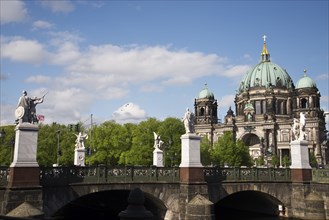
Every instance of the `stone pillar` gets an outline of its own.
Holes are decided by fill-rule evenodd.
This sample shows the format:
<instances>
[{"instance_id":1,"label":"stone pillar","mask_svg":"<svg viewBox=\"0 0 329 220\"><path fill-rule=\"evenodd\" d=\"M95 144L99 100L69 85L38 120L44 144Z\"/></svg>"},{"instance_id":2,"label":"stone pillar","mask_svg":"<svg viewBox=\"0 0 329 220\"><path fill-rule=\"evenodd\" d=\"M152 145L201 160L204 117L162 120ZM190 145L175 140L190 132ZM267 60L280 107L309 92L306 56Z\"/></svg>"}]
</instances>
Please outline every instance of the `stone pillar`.
<instances>
[{"instance_id":1,"label":"stone pillar","mask_svg":"<svg viewBox=\"0 0 329 220\"><path fill-rule=\"evenodd\" d=\"M16 133L15 141L14 156L13 161L10 166L10 169L8 179L8 187L39 187L39 166L36 160L37 149L38 129L38 125L27 123L20 123L15 127Z\"/></svg>"},{"instance_id":2,"label":"stone pillar","mask_svg":"<svg viewBox=\"0 0 329 220\"><path fill-rule=\"evenodd\" d=\"M291 173L291 177L293 182L298 182L311 181L312 179L312 169L309 163L308 141L304 140L295 140L290 143L291 153L291 167L290 165Z\"/></svg>"},{"instance_id":3,"label":"stone pillar","mask_svg":"<svg viewBox=\"0 0 329 220\"><path fill-rule=\"evenodd\" d=\"M163 162L164 160L163 155L163 151L157 148L155 148L153 152L153 166L159 167L163 167L164 166Z\"/></svg>"},{"instance_id":4,"label":"stone pillar","mask_svg":"<svg viewBox=\"0 0 329 220\"><path fill-rule=\"evenodd\" d=\"M181 143L182 147L181 152L180 177L180 194L179 198L180 216L179 218L183 220L210 219L214 216L213 209L213 205L209 202L205 202L208 197L208 189L204 182L204 178L203 167L201 163L200 150L200 143L201 137L195 134L188 133L181 136ZM198 203L200 196L194 200L196 193L202 195L202 202ZM198 213L193 209L198 207Z\"/></svg>"},{"instance_id":5,"label":"stone pillar","mask_svg":"<svg viewBox=\"0 0 329 220\"><path fill-rule=\"evenodd\" d=\"M77 148L75 149L74 158L74 165L79 166L85 166L85 148Z\"/></svg>"},{"instance_id":6,"label":"stone pillar","mask_svg":"<svg viewBox=\"0 0 329 220\"><path fill-rule=\"evenodd\" d=\"M133 188L130 192L128 199L128 205L126 209L126 210L120 212L118 216L120 217L120 220L149 220L153 219L153 215L150 211L146 210L144 206L144 202L145 200L143 191L138 188Z\"/></svg>"},{"instance_id":7,"label":"stone pillar","mask_svg":"<svg viewBox=\"0 0 329 220\"><path fill-rule=\"evenodd\" d=\"M38 209L42 210L42 191L41 187L39 183L39 177L40 175L39 166L36 160L37 147L38 131L38 125L27 123L20 123L15 127L16 133L15 140L14 157L9 169L8 181L7 188L4 193L2 207L2 213L7 214L7 213L25 202L27 202L34 207Z\"/></svg>"},{"instance_id":8,"label":"stone pillar","mask_svg":"<svg viewBox=\"0 0 329 220\"><path fill-rule=\"evenodd\" d=\"M195 134L189 133L188 133L181 136L181 154L180 175L180 181L183 182L200 182L204 181L203 167L201 163L200 150L200 143L201 137Z\"/></svg>"},{"instance_id":9,"label":"stone pillar","mask_svg":"<svg viewBox=\"0 0 329 220\"><path fill-rule=\"evenodd\" d=\"M198 194L188 203L187 208L186 215L186 219L195 220L203 219L204 220L213 220L215 216L214 215L214 204L206 198L199 194Z\"/></svg>"}]
</instances>

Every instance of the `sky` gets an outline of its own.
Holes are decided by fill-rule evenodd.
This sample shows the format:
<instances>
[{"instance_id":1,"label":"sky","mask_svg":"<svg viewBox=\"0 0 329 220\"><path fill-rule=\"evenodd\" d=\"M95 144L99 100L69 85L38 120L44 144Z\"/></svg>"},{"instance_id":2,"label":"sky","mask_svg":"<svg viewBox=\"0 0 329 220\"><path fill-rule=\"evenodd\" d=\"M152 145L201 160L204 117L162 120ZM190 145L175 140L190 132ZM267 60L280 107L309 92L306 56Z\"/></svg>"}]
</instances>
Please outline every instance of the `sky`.
<instances>
[{"instance_id":1,"label":"sky","mask_svg":"<svg viewBox=\"0 0 329 220\"><path fill-rule=\"evenodd\" d=\"M235 110L234 99L239 83L248 70L259 63L263 44L263 35L267 36L266 40L267 48L271 56L271 61L286 69L295 84L304 75L304 69L308 69L306 74L314 80L321 94L321 106L325 111L329 111L328 30L328 1L160 1L86 1L74 0L28 1L0 0L0 18L1 22L0 45L1 58L0 81L0 125L13 124L15 120L14 112L21 93L25 89L30 97L46 95L43 103L37 106L37 114L46 116L43 123L54 123L69 124L83 122L87 126L91 121L92 114L93 123L99 124L109 120L114 120L119 123L137 123L151 117L163 120L168 117L182 118L187 107L194 111L194 101L206 84L218 101L218 115L222 121L229 107Z\"/></svg>"}]
</instances>

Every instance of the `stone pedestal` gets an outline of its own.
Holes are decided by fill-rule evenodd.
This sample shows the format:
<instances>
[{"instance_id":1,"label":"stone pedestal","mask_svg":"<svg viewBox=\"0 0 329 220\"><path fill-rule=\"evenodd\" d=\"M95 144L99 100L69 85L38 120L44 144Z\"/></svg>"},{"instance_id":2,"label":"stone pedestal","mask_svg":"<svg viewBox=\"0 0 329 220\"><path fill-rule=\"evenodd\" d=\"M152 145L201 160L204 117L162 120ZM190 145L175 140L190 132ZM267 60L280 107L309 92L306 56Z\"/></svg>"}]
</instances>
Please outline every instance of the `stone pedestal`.
<instances>
[{"instance_id":1,"label":"stone pedestal","mask_svg":"<svg viewBox=\"0 0 329 220\"><path fill-rule=\"evenodd\" d=\"M310 181L312 178L312 169L309 163L309 158L308 141L304 140L295 140L290 143L291 149L291 165L290 167L291 171L291 175L292 181L297 182Z\"/></svg>"},{"instance_id":2,"label":"stone pedestal","mask_svg":"<svg viewBox=\"0 0 329 220\"><path fill-rule=\"evenodd\" d=\"M10 167L39 167L39 166L36 160L37 151L38 129L38 125L36 125L28 123L21 123L16 126L15 131L16 129L15 144L13 161Z\"/></svg>"},{"instance_id":3,"label":"stone pedestal","mask_svg":"<svg viewBox=\"0 0 329 220\"><path fill-rule=\"evenodd\" d=\"M201 163L200 150L200 143L201 137L195 134L188 133L181 136L181 154L180 175L180 181L183 182L200 182L204 181L203 167Z\"/></svg>"},{"instance_id":4,"label":"stone pedestal","mask_svg":"<svg viewBox=\"0 0 329 220\"><path fill-rule=\"evenodd\" d=\"M155 148L153 152L153 166L159 167L163 167L164 166L163 162L164 160L163 155L163 151L157 148Z\"/></svg>"},{"instance_id":5,"label":"stone pedestal","mask_svg":"<svg viewBox=\"0 0 329 220\"><path fill-rule=\"evenodd\" d=\"M8 187L39 187L39 166L36 160L37 150L38 129L38 125L27 123L21 123L16 126L15 131L16 129L15 144L13 162L11 163L10 168L8 179Z\"/></svg>"},{"instance_id":6,"label":"stone pedestal","mask_svg":"<svg viewBox=\"0 0 329 220\"><path fill-rule=\"evenodd\" d=\"M85 148L77 148L75 149L74 158L74 165L79 166L85 166Z\"/></svg>"}]
</instances>

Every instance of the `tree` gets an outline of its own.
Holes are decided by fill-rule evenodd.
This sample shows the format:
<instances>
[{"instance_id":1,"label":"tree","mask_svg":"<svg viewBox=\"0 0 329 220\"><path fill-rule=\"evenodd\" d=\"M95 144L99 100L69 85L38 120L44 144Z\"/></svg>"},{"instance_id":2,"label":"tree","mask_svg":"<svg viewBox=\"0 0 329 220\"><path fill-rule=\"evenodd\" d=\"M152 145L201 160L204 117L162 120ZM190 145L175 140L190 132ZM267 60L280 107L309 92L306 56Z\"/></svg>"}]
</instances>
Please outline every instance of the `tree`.
<instances>
[{"instance_id":1,"label":"tree","mask_svg":"<svg viewBox=\"0 0 329 220\"><path fill-rule=\"evenodd\" d=\"M37 161L40 166L52 166L52 165L57 163L57 158L58 154L57 149L58 145L58 141L57 130L59 130L57 124L48 125L44 125L42 124L40 125L39 126L38 138L37 155Z\"/></svg>"},{"instance_id":2,"label":"tree","mask_svg":"<svg viewBox=\"0 0 329 220\"><path fill-rule=\"evenodd\" d=\"M309 162L311 167L317 167L318 165L314 152L310 152L309 150Z\"/></svg>"},{"instance_id":3,"label":"tree","mask_svg":"<svg viewBox=\"0 0 329 220\"><path fill-rule=\"evenodd\" d=\"M2 126L1 129L1 133L3 128L3 137L1 137L0 142L0 165L2 166L6 166L10 165L12 161L15 141L15 126L14 125L10 125L6 126Z\"/></svg>"},{"instance_id":4,"label":"tree","mask_svg":"<svg viewBox=\"0 0 329 220\"><path fill-rule=\"evenodd\" d=\"M59 161L59 165L64 165L66 166L73 165L75 144L76 137L72 131L71 132L69 126L62 125L55 123L50 125L46 125L40 124L39 127L38 137L37 156L37 161L40 166L51 166Z\"/></svg>"},{"instance_id":5,"label":"tree","mask_svg":"<svg viewBox=\"0 0 329 220\"><path fill-rule=\"evenodd\" d=\"M119 124L114 121L107 121L100 125L93 128L93 143L95 151L93 153L88 159L88 164L104 164L108 166L114 166L118 164L122 153L130 148L130 142L131 138L127 128Z\"/></svg>"},{"instance_id":6,"label":"tree","mask_svg":"<svg viewBox=\"0 0 329 220\"><path fill-rule=\"evenodd\" d=\"M273 155L271 159L272 159L272 162L271 162L274 167L278 167L280 164L280 160L278 156L277 155Z\"/></svg>"},{"instance_id":7,"label":"tree","mask_svg":"<svg viewBox=\"0 0 329 220\"><path fill-rule=\"evenodd\" d=\"M181 135L185 133L185 129L183 124L180 119L170 117L159 123L160 124L158 130L155 132L160 136L162 141L164 141L164 147L163 151L165 160L164 163L165 166L176 166L180 165L181 157L181 141L180 139Z\"/></svg>"},{"instance_id":8,"label":"tree","mask_svg":"<svg viewBox=\"0 0 329 220\"><path fill-rule=\"evenodd\" d=\"M214 144L214 149L211 154L212 160L214 164L215 165L219 165L223 166L226 165L235 167L246 166L250 166L252 165L252 161L248 149L241 140L234 141L232 132L224 132L223 136L220 137L217 143Z\"/></svg>"},{"instance_id":9,"label":"tree","mask_svg":"<svg viewBox=\"0 0 329 220\"><path fill-rule=\"evenodd\" d=\"M126 153L126 160L127 164L134 165L152 165L153 163L153 153L154 137L153 132L157 130L160 124L160 123L157 119L153 118L149 118L148 120L140 122L136 128L134 129L132 134L133 136L131 149Z\"/></svg>"},{"instance_id":10,"label":"tree","mask_svg":"<svg viewBox=\"0 0 329 220\"><path fill-rule=\"evenodd\" d=\"M207 166L212 164L211 155L212 151L212 147L211 143L207 137L203 137L201 140L200 148L201 158L201 162L203 166Z\"/></svg>"},{"instance_id":11,"label":"tree","mask_svg":"<svg viewBox=\"0 0 329 220\"><path fill-rule=\"evenodd\" d=\"M285 155L282 159L283 166L285 167L289 167L291 164L291 163L290 159L288 155Z\"/></svg>"}]
</instances>

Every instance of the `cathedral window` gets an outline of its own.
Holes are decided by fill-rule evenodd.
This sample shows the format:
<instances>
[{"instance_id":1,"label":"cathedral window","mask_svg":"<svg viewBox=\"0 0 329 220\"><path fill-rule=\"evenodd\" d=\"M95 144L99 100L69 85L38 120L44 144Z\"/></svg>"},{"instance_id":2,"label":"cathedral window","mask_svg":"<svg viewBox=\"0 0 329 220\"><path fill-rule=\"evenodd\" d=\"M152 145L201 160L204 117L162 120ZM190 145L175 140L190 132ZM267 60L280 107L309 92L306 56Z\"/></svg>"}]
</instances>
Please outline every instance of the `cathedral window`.
<instances>
[{"instance_id":1,"label":"cathedral window","mask_svg":"<svg viewBox=\"0 0 329 220\"><path fill-rule=\"evenodd\" d=\"M261 101L255 101L255 108L256 114L261 114L262 113L261 110Z\"/></svg>"},{"instance_id":2,"label":"cathedral window","mask_svg":"<svg viewBox=\"0 0 329 220\"><path fill-rule=\"evenodd\" d=\"M308 108L308 103L306 99L304 98L302 99L301 100L301 108Z\"/></svg>"},{"instance_id":3,"label":"cathedral window","mask_svg":"<svg viewBox=\"0 0 329 220\"><path fill-rule=\"evenodd\" d=\"M201 108L200 111L200 116L204 116L204 108Z\"/></svg>"}]
</instances>

